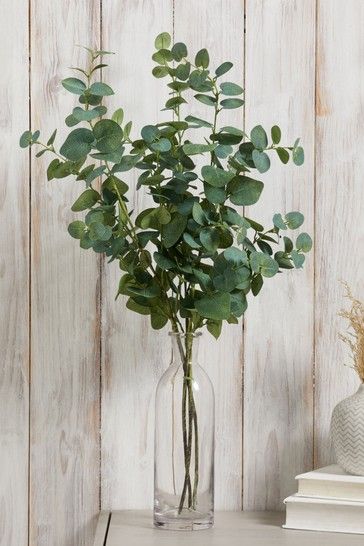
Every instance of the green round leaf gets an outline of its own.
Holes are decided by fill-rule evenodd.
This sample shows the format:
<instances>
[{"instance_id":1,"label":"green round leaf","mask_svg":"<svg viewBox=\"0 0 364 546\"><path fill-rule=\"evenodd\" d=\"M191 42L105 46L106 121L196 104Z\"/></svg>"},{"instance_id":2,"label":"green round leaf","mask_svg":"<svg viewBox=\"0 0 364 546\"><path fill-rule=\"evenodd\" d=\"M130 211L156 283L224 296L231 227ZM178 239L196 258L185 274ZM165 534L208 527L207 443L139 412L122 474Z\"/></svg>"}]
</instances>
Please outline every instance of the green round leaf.
<instances>
[{"instance_id":1,"label":"green round leaf","mask_svg":"<svg viewBox=\"0 0 364 546\"><path fill-rule=\"evenodd\" d=\"M193 204L192 211L192 216L195 222L203 227L206 223L207 219L205 214L201 206L198 202L194 202Z\"/></svg>"},{"instance_id":2,"label":"green round leaf","mask_svg":"<svg viewBox=\"0 0 364 546\"><path fill-rule=\"evenodd\" d=\"M182 235L186 227L187 221L186 217L178 213L174 213L170 222L163 227L162 231L162 235L163 243L166 248L169 248L176 244Z\"/></svg>"},{"instance_id":3,"label":"green round leaf","mask_svg":"<svg viewBox=\"0 0 364 546\"><path fill-rule=\"evenodd\" d=\"M169 270L175 267L176 267L176 263L174 261L160 253L156 252L154 252L153 256L156 263L159 267L160 269L165 270Z\"/></svg>"},{"instance_id":4,"label":"green round leaf","mask_svg":"<svg viewBox=\"0 0 364 546\"><path fill-rule=\"evenodd\" d=\"M188 61L187 63L182 63L176 67L175 71L175 75L177 79L184 81L188 79L190 73L191 65Z\"/></svg>"},{"instance_id":5,"label":"green round leaf","mask_svg":"<svg viewBox=\"0 0 364 546\"><path fill-rule=\"evenodd\" d=\"M180 62L183 58L187 57L187 53L188 54L186 45L184 43L178 42L173 45L171 52L174 60L178 62Z\"/></svg>"},{"instance_id":6,"label":"green round leaf","mask_svg":"<svg viewBox=\"0 0 364 546\"><path fill-rule=\"evenodd\" d=\"M235 293L231 294L231 314L238 318L242 316L246 310L247 308L247 302L245 294L242 292L237 292L239 293Z\"/></svg>"},{"instance_id":7,"label":"green round leaf","mask_svg":"<svg viewBox=\"0 0 364 546\"><path fill-rule=\"evenodd\" d=\"M252 270L256 273L260 274L266 277L273 277L277 272L278 274L279 267L278 263L272 258L268 255L264 253L258 252L252 252L250 256L250 261Z\"/></svg>"},{"instance_id":8,"label":"green round leaf","mask_svg":"<svg viewBox=\"0 0 364 546\"><path fill-rule=\"evenodd\" d=\"M283 164L287 164L289 160L289 153L286 149L279 147L277 149L276 147L277 156L278 154L279 158Z\"/></svg>"},{"instance_id":9,"label":"green round leaf","mask_svg":"<svg viewBox=\"0 0 364 546\"><path fill-rule=\"evenodd\" d=\"M150 145L151 149L158 152L168 152L171 148L171 143L168 139L164 138L162 138L158 140Z\"/></svg>"},{"instance_id":10,"label":"green round leaf","mask_svg":"<svg viewBox=\"0 0 364 546\"><path fill-rule=\"evenodd\" d=\"M218 249L220 240L218 230L213 227L206 227L201 230L199 236L201 242L205 249L209 252L213 253Z\"/></svg>"},{"instance_id":11,"label":"green round leaf","mask_svg":"<svg viewBox=\"0 0 364 546\"><path fill-rule=\"evenodd\" d=\"M230 310L231 298L230 294L226 293L219 293L209 296L205 296L195 302L196 309L201 316L214 320L227 320L230 315Z\"/></svg>"},{"instance_id":12,"label":"green round leaf","mask_svg":"<svg viewBox=\"0 0 364 546\"><path fill-rule=\"evenodd\" d=\"M162 49L168 49L171 43L171 37L169 33L167 32L163 32L156 37L155 42L155 48L159 50Z\"/></svg>"},{"instance_id":13,"label":"green round leaf","mask_svg":"<svg viewBox=\"0 0 364 546\"><path fill-rule=\"evenodd\" d=\"M262 275L258 274L252 279L251 285L251 289L254 296L257 296L259 293L263 285L263 280Z\"/></svg>"},{"instance_id":14,"label":"green round leaf","mask_svg":"<svg viewBox=\"0 0 364 546\"><path fill-rule=\"evenodd\" d=\"M295 267L296 269L302 268L303 264L305 260L305 256L304 255L299 253L295 250L294 249L291 253L291 257Z\"/></svg>"},{"instance_id":15,"label":"green round leaf","mask_svg":"<svg viewBox=\"0 0 364 546\"><path fill-rule=\"evenodd\" d=\"M209 56L208 51L204 48L199 51L196 55L195 60L195 64L197 67L201 67L205 69L208 67L209 63Z\"/></svg>"},{"instance_id":16,"label":"green round leaf","mask_svg":"<svg viewBox=\"0 0 364 546\"><path fill-rule=\"evenodd\" d=\"M186 122L194 124L192 127L191 125L189 126L194 128L197 127L206 127L211 128L213 127L212 123L206 121L191 115L188 115L185 119Z\"/></svg>"},{"instance_id":17,"label":"green round leaf","mask_svg":"<svg viewBox=\"0 0 364 546\"><path fill-rule=\"evenodd\" d=\"M273 144L277 144L280 142L281 138L281 132L280 128L276 125L271 128L271 135Z\"/></svg>"},{"instance_id":18,"label":"green round leaf","mask_svg":"<svg viewBox=\"0 0 364 546\"><path fill-rule=\"evenodd\" d=\"M237 205L242 205L247 206L255 204L259 199L261 194L264 187L263 182L256 180L252 179L248 177L238 175L234 177L228 186L228 190L230 193L230 201Z\"/></svg>"},{"instance_id":19,"label":"green round leaf","mask_svg":"<svg viewBox=\"0 0 364 546\"><path fill-rule=\"evenodd\" d=\"M114 112L111 119L121 126L124 118L124 112L122 108L119 108Z\"/></svg>"},{"instance_id":20,"label":"green round leaf","mask_svg":"<svg viewBox=\"0 0 364 546\"><path fill-rule=\"evenodd\" d=\"M217 146L217 144L198 144L188 143L183 145L183 150L185 154L189 156L192 155L201 154L207 152L213 151Z\"/></svg>"},{"instance_id":21,"label":"green round leaf","mask_svg":"<svg viewBox=\"0 0 364 546\"><path fill-rule=\"evenodd\" d=\"M233 96L242 94L243 92L243 88L236 84L231 82L225 82L220 84L220 87L222 94L229 96Z\"/></svg>"},{"instance_id":22,"label":"green round leaf","mask_svg":"<svg viewBox=\"0 0 364 546\"><path fill-rule=\"evenodd\" d=\"M256 149L263 150L268 146L268 141L266 133L264 129L261 125L257 125L259 126L254 127L251 132L250 135L250 139Z\"/></svg>"},{"instance_id":23,"label":"green round leaf","mask_svg":"<svg viewBox=\"0 0 364 546\"><path fill-rule=\"evenodd\" d=\"M147 125L142 128L141 133L142 138L149 144L150 143L159 138L161 134L158 128L153 125Z\"/></svg>"},{"instance_id":24,"label":"green round leaf","mask_svg":"<svg viewBox=\"0 0 364 546\"><path fill-rule=\"evenodd\" d=\"M225 186L234 176L234 173L228 171L224 171L224 170L213 166L207 165L208 166L203 166L201 170L201 174L203 178L206 182L212 186L220 188Z\"/></svg>"},{"instance_id":25,"label":"green round leaf","mask_svg":"<svg viewBox=\"0 0 364 546\"><path fill-rule=\"evenodd\" d=\"M268 155L264 152L254 149L252 153L252 158L255 165L255 166L260 173L264 173L269 170L270 166L270 159Z\"/></svg>"},{"instance_id":26,"label":"green round leaf","mask_svg":"<svg viewBox=\"0 0 364 546\"><path fill-rule=\"evenodd\" d=\"M215 187L210 185L206 183L204 183L204 190L206 198L210 203L217 204L223 204L226 200L227 197L225 189L221 187Z\"/></svg>"},{"instance_id":27,"label":"green round leaf","mask_svg":"<svg viewBox=\"0 0 364 546\"><path fill-rule=\"evenodd\" d=\"M233 99L225 99L220 102L220 105L225 109L233 109L241 107L244 103L244 100L235 98Z\"/></svg>"},{"instance_id":28,"label":"green round leaf","mask_svg":"<svg viewBox=\"0 0 364 546\"><path fill-rule=\"evenodd\" d=\"M160 49L152 55L152 59L157 63L161 65L165 65L173 60L173 56L170 50L166 49Z\"/></svg>"},{"instance_id":29,"label":"green round leaf","mask_svg":"<svg viewBox=\"0 0 364 546\"><path fill-rule=\"evenodd\" d=\"M187 232L183 234L183 238L187 245L188 244L191 248L195 249L197 249L201 248L201 245Z\"/></svg>"},{"instance_id":30,"label":"green round leaf","mask_svg":"<svg viewBox=\"0 0 364 546\"><path fill-rule=\"evenodd\" d=\"M69 234L74 238L77 239L81 239L81 237L85 230L85 223L81 221L77 220L69 224L68 229Z\"/></svg>"},{"instance_id":31,"label":"green round leaf","mask_svg":"<svg viewBox=\"0 0 364 546\"><path fill-rule=\"evenodd\" d=\"M19 142L20 147L25 148L32 144L32 134L30 130L26 131L21 135Z\"/></svg>"},{"instance_id":32,"label":"green round leaf","mask_svg":"<svg viewBox=\"0 0 364 546\"><path fill-rule=\"evenodd\" d=\"M210 106L215 106L216 102L216 98L212 96L203 94L198 94L194 95L195 99L204 104Z\"/></svg>"},{"instance_id":33,"label":"green round leaf","mask_svg":"<svg viewBox=\"0 0 364 546\"><path fill-rule=\"evenodd\" d=\"M72 93L77 95L81 95L86 90L86 86L84 82L79 79L70 77L65 79L61 82L63 87L68 91Z\"/></svg>"},{"instance_id":34,"label":"green round leaf","mask_svg":"<svg viewBox=\"0 0 364 546\"><path fill-rule=\"evenodd\" d=\"M121 146L123 137L123 131L119 124L109 119L104 119L97 122L93 128L93 133L96 139L96 147L100 152L107 153L111 153L117 150Z\"/></svg>"},{"instance_id":35,"label":"green round leaf","mask_svg":"<svg viewBox=\"0 0 364 546\"><path fill-rule=\"evenodd\" d=\"M152 308L151 315L151 325L153 329L157 330L161 329L166 325L168 321L168 317L165 315L155 312Z\"/></svg>"},{"instance_id":36,"label":"green round leaf","mask_svg":"<svg viewBox=\"0 0 364 546\"><path fill-rule=\"evenodd\" d=\"M90 89L90 93L93 95L98 96L107 96L115 94L111 87L106 84L102 82L96 82L91 85Z\"/></svg>"},{"instance_id":37,"label":"green round leaf","mask_svg":"<svg viewBox=\"0 0 364 546\"><path fill-rule=\"evenodd\" d=\"M300 227L303 224L304 220L304 215L299 212L294 211L286 214L285 218L287 226L291 229L296 229Z\"/></svg>"},{"instance_id":38,"label":"green round leaf","mask_svg":"<svg viewBox=\"0 0 364 546\"><path fill-rule=\"evenodd\" d=\"M152 73L154 77L158 78L162 78L166 76L169 72L167 67L165 66L157 66L153 68Z\"/></svg>"},{"instance_id":39,"label":"green round leaf","mask_svg":"<svg viewBox=\"0 0 364 546\"><path fill-rule=\"evenodd\" d=\"M92 240L99 241L107 241L111 238L112 234L112 230L110 226L97 222L92 222L89 227L89 235Z\"/></svg>"},{"instance_id":40,"label":"green round leaf","mask_svg":"<svg viewBox=\"0 0 364 546\"><path fill-rule=\"evenodd\" d=\"M224 62L216 69L215 74L218 78L219 77L226 73L232 68L233 64L234 63L228 62Z\"/></svg>"},{"instance_id":41,"label":"green round leaf","mask_svg":"<svg viewBox=\"0 0 364 546\"><path fill-rule=\"evenodd\" d=\"M278 228L278 229L285 230L287 229L287 226L281 214L278 213L273 216L273 222L274 226Z\"/></svg>"},{"instance_id":42,"label":"green round leaf","mask_svg":"<svg viewBox=\"0 0 364 546\"><path fill-rule=\"evenodd\" d=\"M296 246L297 250L300 250L305 253L310 251L312 247L312 240L310 236L306 233L301 233L297 238L296 242Z\"/></svg>"},{"instance_id":43,"label":"green round leaf","mask_svg":"<svg viewBox=\"0 0 364 546\"><path fill-rule=\"evenodd\" d=\"M85 210L90 208L97 203L100 196L98 192L92 189L87 189L82 193L74 203L71 208L72 211L77 212Z\"/></svg>"},{"instance_id":44,"label":"green round leaf","mask_svg":"<svg viewBox=\"0 0 364 546\"><path fill-rule=\"evenodd\" d=\"M284 242L284 248L286 253L290 253L293 249L293 244L292 240L288 237L284 236L283 238Z\"/></svg>"},{"instance_id":45,"label":"green round leaf","mask_svg":"<svg viewBox=\"0 0 364 546\"><path fill-rule=\"evenodd\" d=\"M237 265L247 264L247 256L246 252L235 247L231 247L227 249L222 253L227 261Z\"/></svg>"},{"instance_id":46,"label":"green round leaf","mask_svg":"<svg viewBox=\"0 0 364 546\"><path fill-rule=\"evenodd\" d=\"M298 146L299 147L294 148L292 153L293 161L295 165L300 166L304 163L304 151L302 147Z\"/></svg>"},{"instance_id":47,"label":"green round leaf","mask_svg":"<svg viewBox=\"0 0 364 546\"><path fill-rule=\"evenodd\" d=\"M77 107L73 109L72 116L78 121L90 121L105 114L107 110L106 107L102 106L98 106L91 110L85 110L81 107Z\"/></svg>"},{"instance_id":48,"label":"green round leaf","mask_svg":"<svg viewBox=\"0 0 364 546\"><path fill-rule=\"evenodd\" d=\"M77 161L86 156L91 150L91 146L94 141L94 136L91 130L84 128L79 128L74 130L67 136L66 140L61 147L60 150L61 155L62 155L71 161Z\"/></svg>"}]
</instances>

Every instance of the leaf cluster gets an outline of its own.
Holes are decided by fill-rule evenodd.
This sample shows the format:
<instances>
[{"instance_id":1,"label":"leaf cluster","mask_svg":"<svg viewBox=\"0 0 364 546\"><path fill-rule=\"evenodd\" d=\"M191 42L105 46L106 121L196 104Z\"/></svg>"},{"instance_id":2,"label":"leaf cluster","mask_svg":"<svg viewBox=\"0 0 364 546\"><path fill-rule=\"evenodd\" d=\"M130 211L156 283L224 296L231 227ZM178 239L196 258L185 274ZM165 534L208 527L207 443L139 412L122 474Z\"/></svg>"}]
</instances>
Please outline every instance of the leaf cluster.
<instances>
[{"instance_id":1,"label":"leaf cluster","mask_svg":"<svg viewBox=\"0 0 364 546\"><path fill-rule=\"evenodd\" d=\"M73 212L83 212L83 218L72 222L68 228L70 235L79 240L82 248L105 254L110 262L116 260L122 272L117 295L127 296L127 309L150 316L152 328L160 329L170 322L174 331L193 332L205 326L217 338L223 322L236 323L246 310L248 293L258 296L265 280L286 269L301 268L313 242L308 234L300 233L294 240L286 235L287 231L301 228L304 216L297 211L274 214L271 227L265 228L258 222L246 217L242 207L257 204L265 185L258 176L269 170L274 154L284 164L291 160L299 167L305 159L298 138L292 146L281 145L281 129L275 124L268 133L261 125L255 126L248 135L241 127L219 126L219 115L222 110L240 108L244 105L243 89L225 76L234 65L226 61L212 71L208 50L202 49L191 59L184 43L172 43L168 33L161 33L155 40L153 76L168 79L169 96L163 108L171 113L170 120L144 126L137 138L131 136L132 122L125 123L122 107L109 116L102 99L114 93L111 87L96 76L106 65L98 60L108 52L89 50L88 69L74 68L81 76L66 78L62 83L65 90L77 96L79 103L66 118L65 123L71 130L57 152L54 147L56 132L42 145L39 132L26 131L19 140L22 147L40 145L38 156L48 152L54 156L47 169L48 180L63 178L71 175L85 186L72 206ZM132 170L138 173L137 188L152 195L153 204L135 216L129 206L128 195L129 187L123 174ZM190 91L194 100L211 107L211 119L206 120L192 115L182 115Z\"/></svg>"}]
</instances>

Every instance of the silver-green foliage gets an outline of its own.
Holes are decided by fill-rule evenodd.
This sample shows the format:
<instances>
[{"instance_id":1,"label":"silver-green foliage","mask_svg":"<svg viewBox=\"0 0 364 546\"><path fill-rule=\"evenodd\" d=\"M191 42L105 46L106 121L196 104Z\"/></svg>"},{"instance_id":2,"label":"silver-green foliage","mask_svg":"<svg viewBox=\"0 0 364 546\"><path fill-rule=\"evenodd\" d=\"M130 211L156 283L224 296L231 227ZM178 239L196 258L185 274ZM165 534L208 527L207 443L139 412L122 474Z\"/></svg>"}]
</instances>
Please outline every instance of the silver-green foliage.
<instances>
[{"instance_id":1,"label":"silver-green foliage","mask_svg":"<svg viewBox=\"0 0 364 546\"><path fill-rule=\"evenodd\" d=\"M63 88L78 97L79 104L65 120L68 127L74 127L57 152L54 146L56 130L45 144L39 141L39 132L26 131L21 137L20 144L24 148L35 144L40 146L39 156L48 151L55 156L47 168L48 181L73 175L77 181L84 181L86 186L72 206L74 212L84 212L84 218L71 223L68 228L70 235L79 240L82 248L106 254L110 261L117 260L122 271L118 293L127 296L127 309L150 316L152 328L160 329L170 322L173 330L193 332L205 326L217 338L223 321L235 324L247 308L247 293L258 296L265 278L272 277L284 269L301 268L313 242L307 233L300 233L294 242L284 234L282 248L273 253L273 245L281 243L281 231L300 228L304 217L299 211L273 215L273 225L267 229L232 206L252 206L259 200L265 184L256 178L256 172L265 173L270 167L272 155L276 154L284 165L291 159L297 165L303 164L304 154L298 140L290 147L281 146L281 129L276 125L271 128L270 139L262 126L257 124L248 135L240 128L218 125L219 115L222 110L239 108L244 104L242 87L224 79L233 64L225 61L214 71L209 70L210 58L206 49L200 50L193 60L189 58L186 45L182 43L171 44L171 37L165 32L156 38L153 75L157 78L167 78L170 96L163 109L171 112L170 121L145 125L137 139L131 137L132 122L124 123L122 107L116 110L109 119L102 98L113 94L111 87L95 77L106 65L99 61L108 52L89 50L89 69L77 68L78 76L62 80ZM137 188L149 192L155 205L145 209L135 219L128 204L128 185L123 179L123 173L133 170L138 173ZM204 120L191 115L183 117L183 106L187 101L185 93L192 90L195 100L211 107L211 120ZM204 166L196 168L195 156L203 157ZM96 182L101 179L100 192Z\"/></svg>"}]
</instances>

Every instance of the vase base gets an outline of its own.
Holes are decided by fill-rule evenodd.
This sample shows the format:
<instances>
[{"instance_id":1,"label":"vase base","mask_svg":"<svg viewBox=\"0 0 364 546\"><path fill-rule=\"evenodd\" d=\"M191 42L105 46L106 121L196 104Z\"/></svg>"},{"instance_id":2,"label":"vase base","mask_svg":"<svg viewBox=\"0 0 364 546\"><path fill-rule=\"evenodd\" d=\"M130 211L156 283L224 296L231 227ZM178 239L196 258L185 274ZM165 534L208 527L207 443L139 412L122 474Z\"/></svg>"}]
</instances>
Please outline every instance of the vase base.
<instances>
[{"instance_id":1,"label":"vase base","mask_svg":"<svg viewBox=\"0 0 364 546\"><path fill-rule=\"evenodd\" d=\"M163 513L154 512L154 526L159 529L177 531L188 531L205 530L211 528L213 525L213 514L207 514L199 513L198 511L184 510L179 514L177 510L170 510Z\"/></svg>"}]
</instances>

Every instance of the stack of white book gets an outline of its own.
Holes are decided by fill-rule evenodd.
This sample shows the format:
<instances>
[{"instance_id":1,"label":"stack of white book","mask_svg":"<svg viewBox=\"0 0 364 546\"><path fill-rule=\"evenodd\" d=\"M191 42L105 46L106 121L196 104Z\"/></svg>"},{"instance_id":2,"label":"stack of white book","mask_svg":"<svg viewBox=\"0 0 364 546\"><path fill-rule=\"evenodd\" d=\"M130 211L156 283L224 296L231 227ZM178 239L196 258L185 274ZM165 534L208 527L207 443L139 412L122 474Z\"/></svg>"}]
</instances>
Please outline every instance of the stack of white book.
<instances>
[{"instance_id":1,"label":"stack of white book","mask_svg":"<svg viewBox=\"0 0 364 546\"><path fill-rule=\"evenodd\" d=\"M298 492L285 499L286 509L286 521L285 528L336 532L364 534L364 477L351 475L342 470L338 465L332 465L296 476L298 483Z\"/></svg>"}]
</instances>

